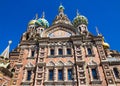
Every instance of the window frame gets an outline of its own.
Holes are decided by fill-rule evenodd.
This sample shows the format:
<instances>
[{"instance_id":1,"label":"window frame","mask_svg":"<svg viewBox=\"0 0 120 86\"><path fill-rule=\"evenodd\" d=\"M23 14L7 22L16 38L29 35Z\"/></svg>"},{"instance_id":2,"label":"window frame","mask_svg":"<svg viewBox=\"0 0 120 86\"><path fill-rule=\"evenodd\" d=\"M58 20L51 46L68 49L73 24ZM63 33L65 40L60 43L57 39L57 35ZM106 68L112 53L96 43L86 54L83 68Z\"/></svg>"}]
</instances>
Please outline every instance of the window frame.
<instances>
[{"instance_id":1,"label":"window frame","mask_svg":"<svg viewBox=\"0 0 120 86\"><path fill-rule=\"evenodd\" d=\"M27 81L30 81L31 79L32 72L33 71L29 70L27 72Z\"/></svg>"},{"instance_id":2,"label":"window frame","mask_svg":"<svg viewBox=\"0 0 120 86\"><path fill-rule=\"evenodd\" d=\"M67 50L67 55L71 55L72 53L72 52L71 48L67 48L66 50ZM69 53L68 51L69 49L70 51Z\"/></svg>"},{"instance_id":3,"label":"window frame","mask_svg":"<svg viewBox=\"0 0 120 86\"><path fill-rule=\"evenodd\" d=\"M55 54L55 49L50 49L50 55L56 55ZM53 50L53 54L52 53L51 51Z\"/></svg>"},{"instance_id":4,"label":"window frame","mask_svg":"<svg viewBox=\"0 0 120 86\"><path fill-rule=\"evenodd\" d=\"M87 55L93 55L92 48L88 47L87 50Z\"/></svg>"},{"instance_id":5,"label":"window frame","mask_svg":"<svg viewBox=\"0 0 120 86\"><path fill-rule=\"evenodd\" d=\"M63 69L58 69L58 80L63 80L63 76L64 72L63 74ZM60 73L61 71L61 75Z\"/></svg>"},{"instance_id":6,"label":"window frame","mask_svg":"<svg viewBox=\"0 0 120 86\"><path fill-rule=\"evenodd\" d=\"M34 57L35 53L35 51L33 49L31 52L31 57Z\"/></svg>"},{"instance_id":7,"label":"window frame","mask_svg":"<svg viewBox=\"0 0 120 86\"><path fill-rule=\"evenodd\" d=\"M68 80L72 80L72 73L73 72L72 69L69 69L67 71L68 72L68 75L67 75L68 76ZM70 70L71 74L69 75L69 70ZM70 77L69 77L70 76Z\"/></svg>"},{"instance_id":8,"label":"window frame","mask_svg":"<svg viewBox=\"0 0 120 86\"><path fill-rule=\"evenodd\" d=\"M53 69L49 69L49 79L51 81L55 80L54 79L54 70ZM52 72L51 74L50 72L51 70ZM52 77L51 75L52 74Z\"/></svg>"},{"instance_id":9,"label":"window frame","mask_svg":"<svg viewBox=\"0 0 120 86\"><path fill-rule=\"evenodd\" d=\"M62 48L58 48L58 55L63 55L63 49ZM61 49L61 53L60 51Z\"/></svg>"},{"instance_id":10,"label":"window frame","mask_svg":"<svg viewBox=\"0 0 120 86\"><path fill-rule=\"evenodd\" d=\"M93 68L91 69L92 75L93 80L99 80L99 78L97 68ZM93 70L95 70L94 73L93 75ZM97 76L94 75L95 73L96 75Z\"/></svg>"},{"instance_id":11,"label":"window frame","mask_svg":"<svg viewBox=\"0 0 120 86\"><path fill-rule=\"evenodd\" d=\"M119 74L119 73L118 68L114 67L113 70L114 75L116 79L120 79ZM118 73L116 73L117 71ZM115 69L116 69L116 70L115 71Z\"/></svg>"}]
</instances>

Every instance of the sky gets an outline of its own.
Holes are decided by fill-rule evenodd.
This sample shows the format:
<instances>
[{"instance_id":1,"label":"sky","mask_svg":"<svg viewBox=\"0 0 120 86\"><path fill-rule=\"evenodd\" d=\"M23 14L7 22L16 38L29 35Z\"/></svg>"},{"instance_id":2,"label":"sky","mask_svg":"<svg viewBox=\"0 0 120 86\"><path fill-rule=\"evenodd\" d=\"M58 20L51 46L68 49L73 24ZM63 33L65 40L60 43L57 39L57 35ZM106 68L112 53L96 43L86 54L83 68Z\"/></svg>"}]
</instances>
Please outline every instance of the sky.
<instances>
[{"instance_id":1,"label":"sky","mask_svg":"<svg viewBox=\"0 0 120 86\"><path fill-rule=\"evenodd\" d=\"M58 8L61 2L65 9L65 15L66 13L68 17L72 22L76 14L76 10L78 9L80 14L86 16L88 19L88 30L95 35L97 35L96 32L95 27L97 26L99 30L99 32L103 34L106 42L108 42L110 45L110 49L116 50L120 51L120 27L120 0L0 0L0 53L7 47L9 39L10 40L12 40L12 42L10 50L13 50L18 44L23 33L24 32L27 30L28 22L33 19L35 18L35 14L38 13L39 17L41 17L44 10L45 14L45 17L51 25L53 20L55 19L55 17L58 13Z\"/></svg>"}]
</instances>

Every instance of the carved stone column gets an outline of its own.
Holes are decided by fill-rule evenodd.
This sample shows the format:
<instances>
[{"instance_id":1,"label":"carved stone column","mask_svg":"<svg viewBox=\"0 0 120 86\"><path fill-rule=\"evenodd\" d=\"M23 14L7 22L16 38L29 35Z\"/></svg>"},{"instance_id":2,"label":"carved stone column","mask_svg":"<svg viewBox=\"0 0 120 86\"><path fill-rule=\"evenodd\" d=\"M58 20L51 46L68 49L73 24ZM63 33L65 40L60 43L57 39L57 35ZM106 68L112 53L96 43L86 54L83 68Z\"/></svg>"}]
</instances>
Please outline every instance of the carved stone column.
<instances>
[{"instance_id":1,"label":"carved stone column","mask_svg":"<svg viewBox=\"0 0 120 86\"><path fill-rule=\"evenodd\" d=\"M57 68L54 68L54 75L53 78L54 76L54 81L57 81Z\"/></svg>"}]
</instances>

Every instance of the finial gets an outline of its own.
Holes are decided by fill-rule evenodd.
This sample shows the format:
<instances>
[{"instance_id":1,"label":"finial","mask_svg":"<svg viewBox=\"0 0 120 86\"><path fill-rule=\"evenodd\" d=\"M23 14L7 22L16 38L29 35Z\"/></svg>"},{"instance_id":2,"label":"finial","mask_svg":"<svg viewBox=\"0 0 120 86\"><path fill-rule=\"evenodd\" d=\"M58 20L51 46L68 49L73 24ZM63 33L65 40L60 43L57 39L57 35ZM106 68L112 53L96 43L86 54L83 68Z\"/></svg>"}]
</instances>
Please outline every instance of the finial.
<instances>
[{"instance_id":1,"label":"finial","mask_svg":"<svg viewBox=\"0 0 120 86\"><path fill-rule=\"evenodd\" d=\"M9 46L12 42L10 39L8 43L9 43Z\"/></svg>"},{"instance_id":2,"label":"finial","mask_svg":"<svg viewBox=\"0 0 120 86\"><path fill-rule=\"evenodd\" d=\"M45 18L45 12L43 10L42 17L43 18Z\"/></svg>"},{"instance_id":3,"label":"finial","mask_svg":"<svg viewBox=\"0 0 120 86\"><path fill-rule=\"evenodd\" d=\"M61 1L60 6L62 6L62 2Z\"/></svg>"},{"instance_id":4,"label":"finial","mask_svg":"<svg viewBox=\"0 0 120 86\"><path fill-rule=\"evenodd\" d=\"M38 13L36 13L36 17L35 20L39 19L38 18Z\"/></svg>"},{"instance_id":5,"label":"finial","mask_svg":"<svg viewBox=\"0 0 120 86\"><path fill-rule=\"evenodd\" d=\"M76 13L78 17L80 14L79 15L79 11L78 8Z\"/></svg>"}]
</instances>

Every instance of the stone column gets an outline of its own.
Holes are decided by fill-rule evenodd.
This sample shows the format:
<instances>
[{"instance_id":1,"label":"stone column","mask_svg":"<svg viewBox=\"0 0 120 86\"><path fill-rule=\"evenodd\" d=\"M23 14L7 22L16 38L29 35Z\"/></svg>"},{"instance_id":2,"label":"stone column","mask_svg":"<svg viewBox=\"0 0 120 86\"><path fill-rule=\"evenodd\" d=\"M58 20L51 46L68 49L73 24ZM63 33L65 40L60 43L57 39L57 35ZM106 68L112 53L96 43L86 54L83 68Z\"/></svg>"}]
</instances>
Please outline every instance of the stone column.
<instances>
[{"instance_id":1,"label":"stone column","mask_svg":"<svg viewBox=\"0 0 120 86\"><path fill-rule=\"evenodd\" d=\"M63 46L63 55L67 55L66 50L66 46Z\"/></svg>"},{"instance_id":2,"label":"stone column","mask_svg":"<svg viewBox=\"0 0 120 86\"><path fill-rule=\"evenodd\" d=\"M67 81L67 70L64 66L63 71L63 77L64 81Z\"/></svg>"},{"instance_id":3,"label":"stone column","mask_svg":"<svg viewBox=\"0 0 120 86\"><path fill-rule=\"evenodd\" d=\"M57 68L54 68L54 77L53 75L54 81L57 81Z\"/></svg>"},{"instance_id":4,"label":"stone column","mask_svg":"<svg viewBox=\"0 0 120 86\"><path fill-rule=\"evenodd\" d=\"M55 55L58 55L58 47L56 45L54 51Z\"/></svg>"},{"instance_id":5,"label":"stone column","mask_svg":"<svg viewBox=\"0 0 120 86\"><path fill-rule=\"evenodd\" d=\"M49 75L48 71L49 71L47 67L44 72L45 72L45 81L48 81L48 73Z\"/></svg>"}]
</instances>

